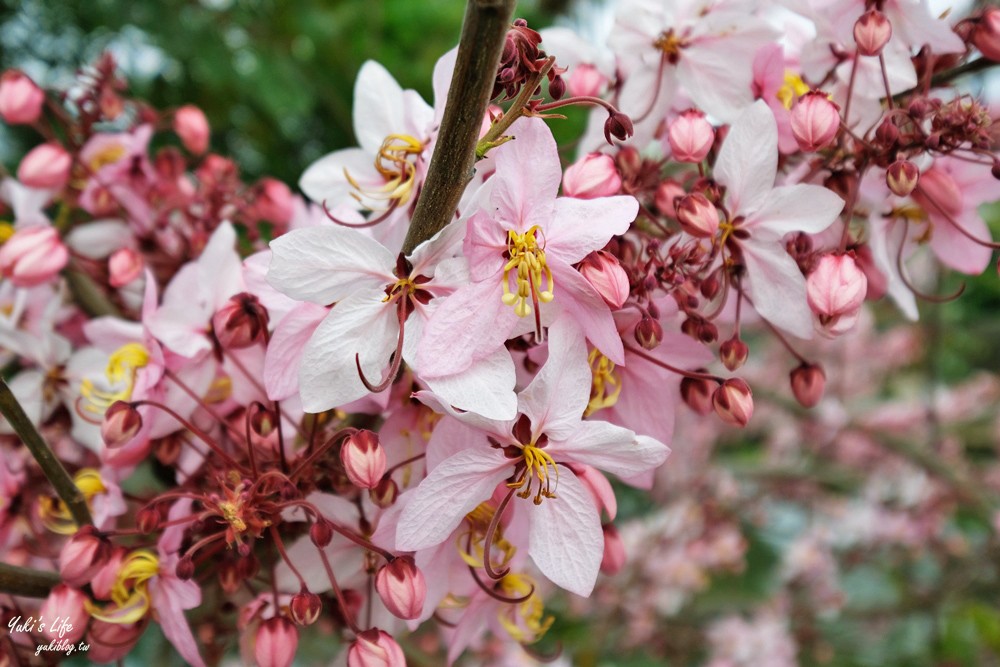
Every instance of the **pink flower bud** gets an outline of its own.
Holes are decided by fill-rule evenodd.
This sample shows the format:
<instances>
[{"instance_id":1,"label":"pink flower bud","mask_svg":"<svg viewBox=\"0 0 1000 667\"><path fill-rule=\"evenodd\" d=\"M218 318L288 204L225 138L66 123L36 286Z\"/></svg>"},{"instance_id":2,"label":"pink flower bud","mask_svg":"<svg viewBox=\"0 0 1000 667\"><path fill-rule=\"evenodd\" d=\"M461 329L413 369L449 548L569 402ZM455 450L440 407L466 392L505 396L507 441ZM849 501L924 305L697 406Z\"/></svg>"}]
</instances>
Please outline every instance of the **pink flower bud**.
<instances>
[{"instance_id":1,"label":"pink flower bud","mask_svg":"<svg viewBox=\"0 0 1000 667\"><path fill-rule=\"evenodd\" d=\"M324 519L319 519L310 526L310 539L315 545L322 548L328 546L332 540L333 534L333 530L328 521Z\"/></svg>"},{"instance_id":2,"label":"pink flower bud","mask_svg":"<svg viewBox=\"0 0 1000 667\"><path fill-rule=\"evenodd\" d=\"M604 251L595 251L586 257L580 265L580 272L601 296L607 305L614 310L620 309L630 294L629 277L618 261L616 257Z\"/></svg>"},{"instance_id":3,"label":"pink flower bud","mask_svg":"<svg viewBox=\"0 0 1000 667\"><path fill-rule=\"evenodd\" d=\"M654 203L658 211L662 214L672 218L676 215L677 204L686 194L682 186L674 181L667 180L659 183L654 194Z\"/></svg>"},{"instance_id":4,"label":"pink flower bud","mask_svg":"<svg viewBox=\"0 0 1000 667\"><path fill-rule=\"evenodd\" d=\"M658 347L663 338L663 331L662 327L658 321L647 315L643 315L639 322L636 325L634 333L635 340L646 350L652 350Z\"/></svg>"},{"instance_id":5,"label":"pink flower bud","mask_svg":"<svg viewBox=\"0 0 1000 667\"><path fill-rule=\"evenodd\" d=\"M257 297L247 292L243 292L232 297L213 315L212 322L214 333L224 349L242 349L264 341L269 321L269 314Z\"/></svg>"},{"instance_id":6,"label":"pink flower bud","mask_svg":"<svg viewBox=\"0 0 1000 667\"><path fill-rule=\"evenodd\" d=\"M798 402L804 407L809 408L814 407L822 397L825 389L825 374L821 366L813 364L803 363L790 373L790 382L793 394Z\"/></svg>"},{"instance_id":7,"label":"pink flower bud","mask_svg":"<svg viewBox=\"0 0 1000 667\"><path fill-rule=\"evenodd\" d=\"M289 605L289 611L295 623L302 626L306 626L315 623L318 619L323 607L320 598L315 594L311 592L303 586L299 593L293 596Z\"/></svg>"},{"instance_id":8,"label":"pink flower bud","mask_svg":"<svg viewBox=\"0 0 1000 667\"><path fill-rule=\"evenodd\" d=\"M368 430L360 430L345 441L341 448L340 456L349 480L358 487L371 489L376 487L385 472L387 463L385 453L379 442L378 435Z\"/></svg>"},{"instance_id":9,"label":"pink flower bud","mask_svg":"<svg viewBox=\"0 0 1000 667\"><path fill-rule=\"evenodd\" d=\"M913 199L928 213L932 215L939 215L943 213L953 217L960 215L963 209L963 195L959 186L951 175L939 168L933 167L920 174L919 183L919 188L913 192Z\"/></svg>"},{"instance_id":10,"label":"pink flower bud","mask_svg":"<svg viewBox=\"0 0 1000 667\"><path fill-rule=\"evenodd\" d=\"M588 199L611 196L616 194L620 191L622 184L613 159L607 155L596 153L590 153L566 169L563 179L563 192L565 196Z\"/></svg>"},{"instance_id":11,"label":"pink flower bud","mask_svg":"<svg viewBox=\"0 0 1000 667\"><path fill-rule=\"evenodd\" d=\"M667 139L674 159L680 162L693 163L698 163L705 159L712 147L715 139L714 129L701 112L693 109L682 112L667 128Z\"/></svg>"},{"instance_id":12,"label":"pink flower bud","mask_svg":"<svg viewBox=\"0 0 1000 667\"><path fill-rule=\"evenodd\" d=\"M807 152L815 151L831 144L838 133L840 121L839 106L830 100L826 94L816 91L808 92L798 100L791 114L791 126L792 132L801 149Z\"/></svg>"},{"instance_id":13,"label":"pink flower bud","mask_svg":"<svg viewBox=\"0 0 1000 667\"><path fill-rule=\"evenodd\" d=\"M842 255L826 254L819 261L806 280L807 298L810 307L818 317L822 332L831 335L838 335L852 328L856 321L867 292L867 277L854 260L852 253Z\"/></svg>"},{"instance_id":14,"label":"pink flower bud","mask_svg":"<svg viewBox=\"0 0 1000 667\"><path fill-rule=\"evenodd\" d=\"M110 555L110 544L96 533L96 529L91 526L83 526L61 548L59 560L60 574L63 581L71 586L84 586L98 570L103 566Z\"/></svg>"},{"instance_id":15,"label":"pink flower bud","mask_svg":"<svg viewBox=\"0 0 1000 667\"><path fill-rule=\"evenodd\" d=\"M1000 62L1000 9L992 7L984 11L973 33L973 42L983 55L990 60Z\"/></svg>"},{"instance_id":16,"label":"pink flower bud","mask_svg":"<svg viewBox=\"0 0 1000 667\"><path fill-rule=\"evenodd\" d=\"M123 562L128 552L126 548L119 546L110 548L110 555L88 582L95 598L99 600L110 600L112 590L115 584Z\"/></svg>"},{"instance_id":17,"label":"pink flower bud","mask_svg":"<svg viewBox=\"0 0 1000 667\"><path fill-rule=\"evenodd\" d=\"M45 628L40 630L43 637L50 640L57 640L61 639L68 644L74 643L82 637L86 631L89 615L83 604L89 598L83 593L77 589L62 583L53 588L39 610L39 616L51 619L60 619L60 623L51 622L47 624Z\"/></svg>"},{"instance_id":18,"label":"pink flower bud","mask_svg":"<svg viewBox=\"0 0 1000 667\"><path fill-rule=\"evenodd\" d=\"M148 535L158 530L162 522L162 518L158 509L152 506L148 506L139 510L136 515L136 526L141 534Z\"/></svg>"},{"instance_id":19,"label":"pink flower bud","mask_svg":"<svg viewBox=\"0 0 1000 667\"><path fill-rule=\"evenodd\" d=\"M109 283L112 287L119 288L130 283L141 275L145 265L142 255L132 248L120 248L111 254L108 260L109 278Z\"/></svg>"},{"instance_id":20,"label":"pink flower bud","mask_svg":"<svg viewBox=\"0 0 1000 667\"><path fill-rule=\"evenodd\" d=\"M738 378L730 378L722 383L715 391L712 396L713 406L718 416L724 421L729 424L742 427L747 425L753 414L753 402L751 389L746 382Z\"/></svg>"},{"instance_id":21,"label":"pink flower bud","mask_svg":"<svg viewBox=\"0 0 1000 667\"><path fill-rule=\"evenodd\" d=\"M92 618L89 628L89 632L86 640L90 647L86 654L87 660L93 664L113 663L121 660L130 653L146 628L146 623L139 623L128 625L99 621Z\"/></svg>"},{"instance_id":22,"label":"pink flower bud","mask_svg":"<svg viewBox=\"0 0 1000 667\"><path fill-rule=\"evenodd\" d=\"M63 147L56 143L46 143L35 147L22 159L17 172L18 179L25 185L32 188L58 190L63 188L68 181L72 164L72 157Z\"/></svg>"},{"instance_id":23,"label":"pink flower bud","mask_svg":"<svg viewBox=\"0 0 1000 667\"><path fill-rule=\"evenodd\" d=\"M588 64L580 64L572 70L568 78L567 85L571 96L599 97L608 83L607 79L595 66Z\"/></svg>"},{"instance_id":24,"label":"pink flower bud","mask_svg":"<svg viewBox=\"0 0 1000 667\"><path fill-rule=\"evenodd\" d=\"M52 281L67 264L69 257L68 250L61 240L55 228L44 225L36 225L18 230L0 248L0 275L11 280L14 285L20 287L31 287Z\"/></svg>"},{"instance_id":25,"label":"pink flower bud","mask_svg":"<svg viewBox=\"0 0 1000 667\"><path fill-rule=\"evenodd\" d=\"M208 149L210 130L208 121L201 109L192 105L186 105L177 110L173 123L173 129L180 138L185 148L192 153L198 155L202 154Z\"/></svg>"},{"instance_id":26,"label":"pink flower bud","mask_svg":"<svg viewBox=\"0 0 1000 667\"><path fill-rule=\"evenodd\" d=\"M712 397L714 389L713 384L710 380L702 378L684 377L681 381L680 389L682 398L687 405L696 413L703 416L708 414L713 410Z\"/></svg>"},{"instance_id":27,"label":"pink flower bud","mask_svg":"<svg viewBox=\"0 0 1000 667\"><path fill-rule=\"evenodd\" d=\"M44 92L27 76L20 71L9 70L0 77L0 115L8 124L29 124L35 122L40 117L45 99Z\"/></svg>"},{"instance_id":28,"label":"pink flower bud","mask_svg":"<svg viewBox=\"0 0 1000 667\"><path fill-rule=\"evenodd\" d=\"M892 25L886 16L881 12L875 9L871 9L863 14L856 22L853 29L853 33L858 49L858 53L863 56L875 56L879 55L892 36Z\"/></svg>"},{"instance_id":29,"label":"pink flower bud","mask_svg":"<svg viewBox=\"0 0 1000 667\"><path fill-rule=\"evenodd\" d=\"M702 193L695 193L686 196L677 202L676 216L684 231L696 237L705 238L713 237L718 229L720 222L718 210Z\"/></svg>"},{"instance_id":30,"label":"pink flower bud","mask_svg":"<svg viewBox=\"0 0 1000 667\"><path fill-rule=\"evenodd\" d=\"M406 663L404 654L401 648L389 634L377 628L372 628L359 634L348 650L347 659L347 667L405 667Z\"/></svg>"},{"instance_id":31,"label":"pink flower bud","mask_svg":"<svg viewBox=\"0 0 1000 667\"><path fill-rule=\"evenodd\" d=\"M285 225L290 222L294 212L294 200L290 189L282 182L272 178L264 178L257 185L255 189L257 195L253 204L255 215L259 218L280 225Z\"/></svg>"},{"instance_id":32,"label":"pink flower bud","mask_svg":"<svg viewBox=\"0 0 1000 667\"><path fill-rule=\"evenodd\" d=\"M888 187L892 193L898 196L907 196L912 193L918 183L920 176L919 171L915 164L907 160L898 159L886 169L886 182Z\"/></svg>"},{"instance_id":33,"label":"pink flower bud","mask_svg":"<svg viewBox=\"0 0 1000 667\"><path fill-rule=\"evenodd\" d=\"M291 667L297 650L299 635L297 628L291 621L284 617L273 617L263 621L258 629L254 649L254 656L259 667Z\"/></svg>"},{"instance_id":34,"label":"pink flower bud","mask_svg":"<svg viewBox=\"0 0 1000 667\"><path fill-rule=\"evenodd\" d=\"M393 615L405 620L414 620L422 614L427 588L423 574L410 556L402 556L394 559L378 570L375 580L375 588L386 607Z\"/></svg>"},{"instance_id":35,"label":"pink flower bud","mask_svg":"<svg viewBox=\"0 0 1000 667\"><path fill-rule=\"evenodd\" d=\"M370 498L375 505L383 509L390 507L395 503L399 493L399 488L395 481L389 476L384 476L375 487L370 490Z\"/></svg>"},{"instance_id":36,"label":"pink flower bud","mask_svg":"<svg viewBox=\"0 0 1000 667\"><path fill-rule=\"evenodd\" d=\"M101 426L101 434L105 444L112 449L118 448L130 442L142 427L143 421L139 411L131 404L124 401L116 401L106 411Z\"/></svg>"},{"instance_id":37,"label":"pink flower bud","mask_svg":"<svg viewBox=\"0 0 1000 667\"><path fill-rule=\"evenodd\" d=\"M727 340L720 345L720 359L729 371L735 371L744 365L748 357L749 349L746 343L739 338L738 333L731 338Z\"/></svg>"},{"instance_id":38,"label":"pink flower bud","mask_svg":"<svg viewBox=\"0 0 1000 667\"><path fill-rule=\"evenodd\" d=\"M613 524L607 524L603 526L604 540L604 545L603 556L600 568L603 573L609 575L614 575L621 571L627 560L624 544L617 530Z\"/></svg>"}]
</instances>

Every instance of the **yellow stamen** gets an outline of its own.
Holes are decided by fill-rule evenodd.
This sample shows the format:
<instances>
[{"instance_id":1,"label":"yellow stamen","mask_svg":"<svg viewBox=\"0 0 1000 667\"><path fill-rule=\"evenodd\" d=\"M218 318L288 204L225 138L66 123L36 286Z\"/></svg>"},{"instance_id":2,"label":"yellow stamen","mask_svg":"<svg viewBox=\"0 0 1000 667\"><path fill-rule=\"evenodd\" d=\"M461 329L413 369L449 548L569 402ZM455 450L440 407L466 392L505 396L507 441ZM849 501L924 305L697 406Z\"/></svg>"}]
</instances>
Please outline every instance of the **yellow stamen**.
<instances>
[{"instance_id":1,"label":"yellow stamen","mask_svg":"<svg viewBox=\"0 0 1000 667\"><path fill-rule=\"evenodd\" d=\"M508 574L499 582L499 588L505 597L518 598L531 594L526 600L515 605L505 605L498 614L498 620L514 640L523 644L533 643L542 638L555 621L553 616L545 616L544 602L538 593L534 580L526 575Z\"/></svg>"},{"instance_id":2,"label":"yellow stamen","mask_svg":"<svg viewBox=\"0 0 1000 667\"><path fill-rule=\"evenodd\" d=\"M361 186L345 168L344 173L348 182L357 192L351 194L357 201L362 202L364 197L378 201L384 201L391 205L403 206L407 203L415 190L416 174L415 162L425 146L411 135L392 134L386 137L375 158L374 167L386 181L382 186L367 189Z\"/></svg>"},{"instance_id":3,"label":"yellow stamen","mask_svg":"<svg viewBox=\"0 0 1000 667\"><path fill-rule=\"evenodd\" d=\"M681 50L686 46L685 41L678 37L672 29L661 33L654 42L653 46L662 52L667 59L671 62L676 62L680 55Z\"/></svg>"},{"instance_id":4,"label":"yellow stamen","mask_svg":"<svg viewBox=\"0 0 1000 667\"><path fill-rule=\"evenodd\" d=\"M15 230L12 224L8 222L4 221L0 221L0 244L4 243L11 238L15 234Z\"/></svg>"},{"instance_id":5,"label":"yellow stamen","mask_svg":"<svg viewBox=\"0 0 1000 667\"><path fill-rule=\"evenodd\" d=\"M409 294L416 290L416 285L413 280L408 277L397 280L393 285L390 290L382 300L383 303L387 302L399 296Z\"/></svg>"},{"instance_id":6,"label":"yellow stamen","mask_svg":"<svg viewBox=\"0 0 1000 667\"><path fill-rule=\"evenodd\" d=\"M516 314L520 317L526 317L532 313L532 302L540 301L544 303L552 302L554 295L554 283L552 273L546 262L544 247L539 245L538 238L540 227L536 225L523 233L518 233L512 230L508 231L508 252L509 260L504 267L502 280L503 290L502 300L504 304L514 307ZM516 276L516 292L510 292L510 277L513 270Z\"/></svg>"},{"instance_id":7,"label":"yellow stamen","mask_svg":"<svg viewBox=\"0 0 1000 667\"><path fill-rule=\"evenodd\" d=\"M537 505L541 503L544 498L556 498L553 488L558 486L559 470L552 456L540 448L532 444L525 444L522 448L522 459L525 466L525 472L520 478L513 482L508 483L508 487L522 489L517 495L521 498L528 498L531 494L531 490L534 478L538 480L538 488L533 502ZM555 482L554 487L552 481L554 476Z\"/></svg>"},{"instance_id":8,"label":"yellow stamen","mask_svg":"<svg viewBox=\"0 0 1000 667\"><path fill-rule=\"evenodd\" d=\"M88 600L84 602L85 607L92 617L103 622L126 625L134 623L142 619L150 609L150 595L148 589L148 581L159 573L159 561L155 554L147 550L136 550L129 554L123 561L111 590L111 605L102 608Z\"/></svg>"},{"instance_id":9,"label":"yellow stamen","mask_svg":"<svg viewBox=\"0 0 1000 667\"><path fill-rule=\"evenodd\" d=\"M496 510L493 504L487 501L480 504L465 517L469 525L469 529L459 534L456 540L456 544L460 556L467 565L477 568L484 568L486 532ZM502 527L498 525L494 531L491 555L498 551L503 555L499 562L494 561L495 555L490 559L494 567L502 568L513 559L517 548L504 538Z\"/></svg>"},{"instance_id":10,"label":"yellow stamen","mask_svg":"<svg viewBox=\"0 0 1000 667\"><path fill-rule=\"evenodd\" d=\"M137 370L147 365L149 360L149 351L140 343L128 343L111 354L105 372L106 379L111 386L125 385L119 389L105 390L97 389L91 379L85 377L81 382L80 392L84 399L83 408L96 415L102 415L111 404L119 400L128 401L131 397Z\"/></svg>"},{"instance_id":11,"label":"yellow stamen","mask_svg":"<svg viewBox=\"0 0 1000 667\"><path fill-rule=\"evenodd\" d=\"M777 98L787 110L790 110L795 100L801 97L810 91L809 87L798 74L790 70L786 70L784 77L784 84L780 87L776 93Z\"/></svg>"},{"instance_id":12,"label":"yellow stamen","mask_svg":"<svg viewBox=\"0 0 1000 667\"><path fill-rule=\"evenodd\" d=\"M591 397L584 414L585 418L598 410L614 406L617 402L622 388L620 379L617 373L615 364L595 348L589 355L589 360L592 373L592 380Z\"/></svg>"},{"instance_id":13,"label":"yellow stamen","mask_svg":"<svg viewBox=\"0 0 1000 667\"><path fill-rule=\"evenodd\" d=\"M61 500L48 496L40 496L38 508L39 515L45 527L49 530L58 534L67 535L75 534L77 525L69 510ZM92 468L83 468L74 475L74 483L81 492L89 507L94 496L106 493L107 489L97 470Z\"/></svg>"}]
</instances>

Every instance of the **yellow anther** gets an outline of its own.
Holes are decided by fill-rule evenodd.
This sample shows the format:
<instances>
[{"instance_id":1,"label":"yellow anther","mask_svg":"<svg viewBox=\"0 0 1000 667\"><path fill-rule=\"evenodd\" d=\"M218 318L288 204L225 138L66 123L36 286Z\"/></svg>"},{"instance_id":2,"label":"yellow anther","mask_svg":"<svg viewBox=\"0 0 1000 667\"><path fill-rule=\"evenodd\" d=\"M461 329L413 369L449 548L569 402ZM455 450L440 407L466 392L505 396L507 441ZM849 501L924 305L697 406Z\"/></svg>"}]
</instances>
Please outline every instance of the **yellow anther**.
<instances>
[{"instance_id":1,"label":"yellow anther","mask_svg":"<svg viewBox=\"0 0 1000 667\"><path fill-rule=\"evenodd\" d=\"M662 52L666 58L672 62L676 62L679 56L681 51L686 45L685 41L681 39L672 29L667 31L662 32L653 43L654 47Z\"/></svg>"},{"instance_id":2,"label":"yellow anther","mask_svg":"<svg viewBox=\"0 0 1000 667\"><path fill-rule=\"evenodd\" d=\"M780 87L776 93L777 98L787 110L790 110L795 100L801 97L810 91L809 87L798 74L790 70L786 70L784 77L784 84Z\"/></svg>"},{"instance_id":3,"label":"yellow anther","mask_svg":"<svg viewBox=\"0 0 1000 667\"><path fill-rule=\"evenodd\" d=\"M83 408L93 414L102 415L111 404L119 400L128 401L131 397L137 370L147 365L149 360L149 351L140 343L128 343L111 354L104 374L112 389L108 390L98 389L90 379L85 378L81 381L80 394L87 400L83 402Z\"/></svg>"},{"instance_id":4,"label":"yellow anther","mask_svg":"<svg viewBox=\"0 0 1000 667\"><path fill-rule=\"evenodd\" d=\"M137 550L129 554L123 561L111 590L111 605L102 608L88 600L83 604L92 617L103 622L126 625L134 623L142 619L150 609L150 595L148 589L148 581L159 573L159 562L157 556L148 550Z\"/></svg>"},{"instance_id":5,"label":"yellow anther","mask_svg":"<svg viewBox=\"0 0 1000 667\"><path fill-rule=\"evenodd\" d=\"M126 151L125 147L120 144L110 144L95 154L91 159L88 164L91 171L95 172L103 167L117 162L125 155Z\"/></svg>"},{"instance_id":6,"label":"yellow anther","mask_svg":"<svg viewBox=\"0 0 1000 667\"><path fill-rule=\"evenodd\" d=\"M589 355L589 359L592 375L591 397L584 414L585 418L600 409L614 406L617 402L622 388L620 379L617 373L615 364L595 348Z\"/></svg>"},{"instance_id":7,"label":"yellow anther","mask_svg":"<svg viewBox=\"0 0 1000 667\"><path fill-rule=\"evenodd\" d=\"M387 302L401 295L404 296L411 293L416 290L416 285L413 280L408 277L397 280L386 295L382 300L383 303Z\"/></svg>"},{"instance_id":8,"label":"yellow anther","mask_svg":"<svg viewBox=\"0 0 1000 667\"><path fill-rule=\"evenodd\" d=\"M386 137L375 158L374 163L375 168L385 181L383 185L371 188L365 188L358 183L345 168L344 173L348 183L357 191L351 195L359 202L363 202L363 197L392 205L401 206L407 203L415 190L416 174L415 162L424 149L424 145L412 136L396 134L391 134Z\"/></svg>"},{"instance_id":9,"label":"yellow anther","mask_svg":"<svg viewBox=\"0 0 1000 667\"><path fill-rule=\"evenodd\" d=\"M69 510L61 500L47 496L40 496L38 508L39 515L44 526L53 532L64 535L70 535L76 532L77 525ZM106 493L107 489L97 470L92 468L83 468L74 475L74 482L89 506L95 496Z\"/></svg>"},{"instance_id":10,"label":"yellow anther","mask_svg":"<svg viewBox=\"0 0 1000 667\"><path fill-rule=\"evenodd\" d=\"M3 220L0 224L0 243L4 243L12 237L15 232L15 230L12 224Z\"/></svg>"},{"instance_id":11,"label":"yellow anther","mask_svg":"<svg viewBox=\"0 0 1000 667\"><path fill-rule=\"evenodd\" d=\"M520 478L513 482L508 483L508 487L522 489L517 495L521 498L526 498L530 497L534 477L538 482L538 487L533 502L537 505L541 503L544 498L555 498L554 488L558 488L559 471L556 463L552 456L540 448L532 444L525 444L522 448L522 460L525 466L525 472Z\"/></svg>"},{"instance_id":12,"label":"yellow anther","mask_svg":"<svg viewBox=\"0 0 1000 667\"><path fill-rule=\"evenodd\" d=\"M533 643L542 638L554 622L554 616L545 616L544 603L532 578L526 575L514 574L506 574L499 583L500 590L505 597L514 598L528 597L524 601L514 605L507 605L498 613L498 620L513 639L523 644Z\"/></svg>"},{"instance_id":13,"label":"yellow anther","mask_svg":"<svg viewBox=\"0 0 1000 667\"><path fill-rule=\"evenodd\" d=\"M235 532L239 533L244 532L247 528L245 521L240 517L241 510L237 503L228 501L223 501L218 504L224 518L232 527Z\"/></svg>"},{"instance_id":14,"label":"yellow anther","mask_svg":"<svg viewBox=\"0 0 1000 667\"><path fill-rule=\"evenodd\" d=\"M546 261L544 247L539 244L540 227L536 225L522 234L512 230L508 231L508 253L509 259L504 268L502 280L503 290L502 300L505 305L513 306L518 317L525 317L533 313L532 302L540 301L544 303L552 302L554 295L554 283L552 273ZM510 283L512 271L515 276L516 293L511 291Z\"/></svg>"}]
</instances>

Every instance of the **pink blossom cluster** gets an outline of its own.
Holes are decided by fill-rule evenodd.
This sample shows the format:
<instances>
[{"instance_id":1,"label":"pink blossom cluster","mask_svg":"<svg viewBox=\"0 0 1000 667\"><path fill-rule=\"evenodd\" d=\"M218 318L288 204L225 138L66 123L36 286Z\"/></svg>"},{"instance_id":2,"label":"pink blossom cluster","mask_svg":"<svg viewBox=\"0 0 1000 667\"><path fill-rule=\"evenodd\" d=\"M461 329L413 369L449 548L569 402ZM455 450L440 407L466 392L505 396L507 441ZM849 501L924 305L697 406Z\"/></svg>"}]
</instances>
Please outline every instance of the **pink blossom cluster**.
<instances>
[{"instance_id":1,"label":"pink blossom cluster","mask_svg":"<svg viewBox=\"0 0 1000 667\"><path fill-rule=\"evenodd\" d=\"M950 86L953 78L1000 53L1000 11L940 19L917 0L780 3L621 0L603 38L585 40L566 29L536 32L517 19L507 34L476 150L476 168L437 232L414 239L414 217L450 137L443 132L460 49L441 56L433 74L433 106L373 61L362 66L354 91L355 147L334 151L308 168L298 184L310 202L272 178L246 185L233 161L212 152L209 122L193 105L160 112L128 97L111 57L104 57L68 91L44 91L20 71L0 79L0 118L37 130L39 141L0 187L7 222L0 226L0 347L12 395L70 477L90 523L45 481L54 463L34 460L14 419L2 424L0 535L5 564L58 575L42 601L0 596L6 615L35 610L67 616L95 662L120 660L153 622L191 665L215 664L231 650L263 667L292 665L302 633L337 637L348 667L404 666L407 646L428 646L450 665L469 649L490 665L528 661L556 619L549 602L559 588L581 600L614 598L615 573L631 569L645 587L631 611L631 642L648 640L658 617L675 615L716 576L742 572L748 543L740 520L741 486L690 446L768 424L768 458L794 458L809 433L846 466L878 465L855 509L833 499L810 508L824 516L786 552L781 586L805 589L817 607L839 608L837 552L855 543L920 544L940 538L954 494L906 460L871 455L881 432L913 428L912 403L856 416L847 402L871 388L825 366L822 338L872 342L865 303L887 296L912 320L936 274L985 272L996 249L978 207L998 197L995 129L989 107ZM784 606L718 622L707 633L713 666L755 664L755 650L788 665L796 653ZM579 159L564 168L549 122L566 106L594 107ZM659 501L648 517L615 526L622 489ZM816 409L814 417L755 402L751 386ZM31 653L39 638L19 634L3 650ZM684 480L671 499L654 480Z\"/></svg>"}]
</instances>

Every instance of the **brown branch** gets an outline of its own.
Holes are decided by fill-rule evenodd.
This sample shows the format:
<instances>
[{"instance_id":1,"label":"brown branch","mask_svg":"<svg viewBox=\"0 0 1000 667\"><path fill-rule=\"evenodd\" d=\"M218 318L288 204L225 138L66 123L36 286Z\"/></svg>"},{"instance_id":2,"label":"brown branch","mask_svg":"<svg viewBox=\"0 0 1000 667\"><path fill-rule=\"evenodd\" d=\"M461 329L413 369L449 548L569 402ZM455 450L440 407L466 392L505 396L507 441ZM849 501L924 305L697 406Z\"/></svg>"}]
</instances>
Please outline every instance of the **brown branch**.
<instances>
[{"instance_id":1,"label":"brown branch","mask_svg":"<svg viewBox=\"0 0 1000 667\"><path fill-rule=\"evenodd\" d=\"M421 243L430 238L452 221L463 191L474 174L475 152L481 126L490 100L507 31L510 26L515 0L468 0L455 66L436 146L403 247L403 252L408 255Z\"/></svg>"},{"instance_id":2,"label":"brown branch","mask_svg":"<svg viewBox=\"0 0 1000 667\"><path fill-rule=\"evenodd\" d=\"M0 377L0 411L28 449L52 485L56 492L67 507L78 525L91 525L92 521L85 499L77 486L30 420L5 381Z\"/></svg>"},{"instance_id":3,"label":"brown branch","mask_svg":"<svg viewBox=\"0 0 1000 667\"><path fill-rule=\"evenodd\" d=\"M75 302L89 315L93 317L108 316L123 318L121 311L112 303L108 299L94 281L86 274L79 270L71 268L63 273L68 286Z\"/></svg>"},{"instance_id":4,"label":"brown branch","mask_svg":"<svg viewBox=\"0 0 1000 667\"><path fill-rule=\"evenodd\" d=\"M47 597L52 588L61 582L58 573L41 571L0 563L0 593L4 593L21 596L37 598Z\"/></svg>"},{"instance_id":5,"label":"brown branch","mask_svg":"<svg viewBox=\"0 0 1000 667\"><path fill-rule=\"evenodd\" d=\"M981 57L956 67L935 74L930 81L930 88L939 87L965 75L979 73L987 70L1000 64L985 58ZM898 103L906 97L918 91L922 88L922 83L914 87L893 95L892 99Z\"/></svg>"}]
</instances>

